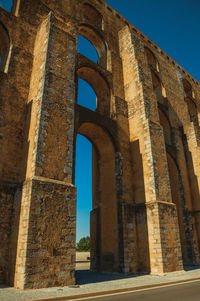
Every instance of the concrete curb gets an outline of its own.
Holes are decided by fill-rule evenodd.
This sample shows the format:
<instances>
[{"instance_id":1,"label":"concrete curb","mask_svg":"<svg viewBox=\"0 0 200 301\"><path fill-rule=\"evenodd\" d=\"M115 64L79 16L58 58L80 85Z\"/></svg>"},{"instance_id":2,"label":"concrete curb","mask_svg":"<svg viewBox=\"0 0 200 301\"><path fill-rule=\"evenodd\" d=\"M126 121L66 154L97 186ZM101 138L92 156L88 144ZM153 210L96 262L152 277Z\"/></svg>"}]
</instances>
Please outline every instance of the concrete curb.
<instances>
[{"instance_id":1,"label":"concrete curb","mask_svg":"<svg viewBox=\"0 0 200 301\"><path fill-rule=\"evenodd\" d=\"M106 291L95 292L82 294L76 295L61 296L57 297L53 297L38 299L33 299L29 301L61 301L74 300L82 298L88 298L102 296L117 293L130 292L137 291L143 289L154 288L172 285L175 284L188 283L194 281L200 281L200 277L196 277L198 278L193 278L175 281L169 281L171 282L153 284L140 286L127 288L117 289Z\"/></svg>"}]
</instances>

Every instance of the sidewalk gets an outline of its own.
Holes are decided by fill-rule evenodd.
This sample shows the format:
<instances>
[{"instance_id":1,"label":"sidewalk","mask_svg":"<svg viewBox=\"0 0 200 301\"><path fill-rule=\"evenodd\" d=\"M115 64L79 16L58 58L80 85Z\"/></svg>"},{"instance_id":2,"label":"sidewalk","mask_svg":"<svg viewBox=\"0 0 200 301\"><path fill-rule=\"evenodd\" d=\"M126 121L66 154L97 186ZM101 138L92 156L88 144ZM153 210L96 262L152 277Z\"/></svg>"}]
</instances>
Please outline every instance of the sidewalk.
<instances>
[{"instance_id":1,"label":"sidewalk","mask_svg":"<svg viewBox=\"0 0 200 301\"><path fill-rule=\"evenodd\" d=\"M119 274L100 274L88 271L89 270L78 270L76 273L77 285L73 287L58 287L42 289L32 290L27 290L23 291L12 288L6 287L0 287L0 301L23 301L36 300L52 298L51 300L57 301L57 297L61 300L63 296L70 297L81 296L85 294L97 294L101 293L106 292L131 289L135 289L145 287L151 287L157 285L163 285L171 283L175 283L183 281L188 281L194 279L200 279L200 267L189 267L184 271L178 272L168 273L162 276L144 275L130 276L126 276Z\"/></svg>"}]
</instances>

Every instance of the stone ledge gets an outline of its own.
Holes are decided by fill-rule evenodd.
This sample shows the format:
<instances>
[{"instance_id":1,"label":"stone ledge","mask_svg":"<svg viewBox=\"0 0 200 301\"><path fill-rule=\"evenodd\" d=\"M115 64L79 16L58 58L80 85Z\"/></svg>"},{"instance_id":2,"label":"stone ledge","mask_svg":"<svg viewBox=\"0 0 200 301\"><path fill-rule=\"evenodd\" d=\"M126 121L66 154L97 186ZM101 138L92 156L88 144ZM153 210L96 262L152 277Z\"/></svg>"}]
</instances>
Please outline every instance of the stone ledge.
<instances>
[{"instance_id":1,"label":"stone ledge","mask_svg":"<svg viewBox=\"0 0 200 301\"><path fill-rule=\"evenodd\" d=\"M37 181L49 183L56 184L60 185L69 186L73 188L75 188L75 186L73 184L58 180L47 178L39 176L34 176L31 178L29 178L24 181L24 185L27 182L34 180Z\"/></svg>"}]
</instances>

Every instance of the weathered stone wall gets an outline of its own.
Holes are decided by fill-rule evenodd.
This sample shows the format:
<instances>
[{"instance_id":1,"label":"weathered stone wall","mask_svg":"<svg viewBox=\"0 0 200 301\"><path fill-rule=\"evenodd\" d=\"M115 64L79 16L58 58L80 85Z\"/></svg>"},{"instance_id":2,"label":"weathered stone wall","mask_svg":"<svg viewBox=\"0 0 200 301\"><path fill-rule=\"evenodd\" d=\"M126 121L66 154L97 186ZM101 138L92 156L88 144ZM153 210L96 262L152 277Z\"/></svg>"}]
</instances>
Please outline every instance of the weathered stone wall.
<instances>
[{"instance_id":1,"label":"weathered stone wall","mask_svg":"<svg viewBox=\"0 0 200 301\"><path fill-rule=\"evenodd\" d=\"M15 286L18 288L34 288L65 285L66 283L70 284L74 284L75 254L74 242L75 240L76 216L76 192L74 186L66 185L61 182L35 176L32 180L28 180L24 183L21 208L20 217L19 233L17 255L15 279Z\"/></svg>"},{"instance_id":2,"label":"weathered stone wall","mask_svg":"<svg viewBox=\"0 0 200 301\"><path fill-rule=\"evenodd\" d=\"M161 273L183 269L183 264L199 264L200 240L200 170L199 166L200 146L199 114L200 108L200 84L163 51L102 0L74 1L27 0L21 1L15 0L11 14L0 8L1 35L0 46L1 55L7 51L0 73L0 145L1 149L0 164L0 199L2 210L0 237L0 279L21 288L31 288L75 284L76 190L74 186L75 139L77 132L86 136L93 144L93 209L91 213L91 247L91 268L100 271L108 271ZM93 112L77 104L78 77L85 80L91 85L97 95L97 110ZM95 46L99 56L98 65L77 52L78 34L85 37Z\"/></svg>"}]
</instances>

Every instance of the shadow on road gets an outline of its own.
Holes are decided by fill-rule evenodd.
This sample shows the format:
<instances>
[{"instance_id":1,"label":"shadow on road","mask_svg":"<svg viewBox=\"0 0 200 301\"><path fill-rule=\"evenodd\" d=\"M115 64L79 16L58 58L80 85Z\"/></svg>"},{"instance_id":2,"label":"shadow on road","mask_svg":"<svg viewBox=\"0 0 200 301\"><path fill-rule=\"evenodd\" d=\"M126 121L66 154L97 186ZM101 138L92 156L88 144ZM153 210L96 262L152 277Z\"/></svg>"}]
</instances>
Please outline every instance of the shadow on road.
<instances>
[{"instance_id":1,"label":"shadow on road","mask_svg":"<svg viewBox=\"0 0 200 301\"><path fill-rule=\"evenodd\" d=\"M87 269L77 269L76 272L76 284L81 285L85 284L102 282L109 281L124 279L128 279L136 277L144 276L144 274L137 274L127 275L116 273L99 273L90 271L89 268ZM200 266L185 266L184 269L186 272L198 269L200 269Z\"/></svg>"},{"instance_id":2,"label":"shadow on road","mask_svg":"<svg viewBox=\"0 0 200 301\"><path fill-rule=\"evenodd\" d=\"M127 275L115 273L99 273L93 272L89 270L77 270L75 276L76 274L76 284L81 285L85 284L102 282L109 281L117 280L122 279L126 279L135 277L144 276L144 273L143 275L139 274L135 275Z\"/></svg>"},{"instance_id":3,"label":"shadow on road","mask_svg":"<svg viewBox=\"0 0 200 301\"><path fill-rule=\"evenodd\" d=\"M186 271L190 271L198 269L200 269L200 265L195 265L197 266L184 266L184 270Z\"/></svg>"}]
</instances>

